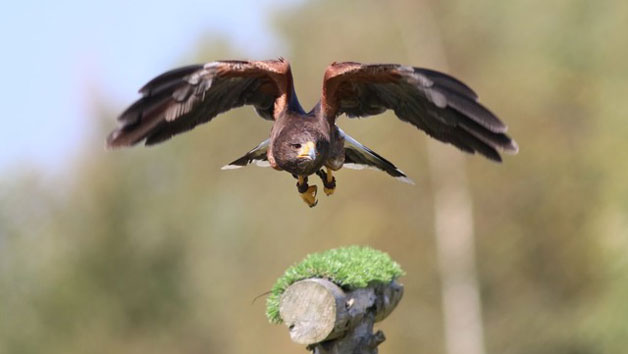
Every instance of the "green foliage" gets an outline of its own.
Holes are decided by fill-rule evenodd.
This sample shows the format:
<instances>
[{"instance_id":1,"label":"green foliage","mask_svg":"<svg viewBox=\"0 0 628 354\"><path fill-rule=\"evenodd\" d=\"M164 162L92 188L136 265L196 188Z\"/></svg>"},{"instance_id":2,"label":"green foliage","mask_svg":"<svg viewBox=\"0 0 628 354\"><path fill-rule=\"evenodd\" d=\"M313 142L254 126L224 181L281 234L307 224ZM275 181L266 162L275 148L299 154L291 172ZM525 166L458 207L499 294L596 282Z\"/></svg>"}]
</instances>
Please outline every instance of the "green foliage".
<instances>
[{"instance_id":1,"label":"green foliage","mask_svg":"<svg viewBox=\"0 0 628 354\"><path fill-rule=\"evenodd\" d=\"M349 247L333 249L320 253L314 253L309 255L301 262L287 269L283 275L276 281L267 300L267 317L271 323L282 323L279 313L279 303L281 295L292 284L300 280L311 278L326 278L345 289L363 288L375 283L387 283L405 274L400 265L391 259L389 255L369 247L349 246Z\"/></svg>"},{"instance_id":2,"label":"green foliage","mask_svg":"<svg viewBox=\"0 0 628 354\"><path fill-rule=\"evenodd\" d=\"M388 352L444 353L440 286L433 233L433 201L425 159L425 135L388 115L366 119L338 119L344 130L400 167L418 183L413 187L402 184L375 170L337 172L338 191L330 198L321 195L317 209L304 207L288 174L254 167L225 172L219 169L267 137L271 126L248 108L237 109L163 145L106 152L101 147L118 111L130 102L117 102L85 122L102 122L69 157L68 168L57 176L24 167L0 172L0 353L124 353L289 353L295 348L283 329L268 325L261 304L248 305L253 297L266 289L295 257L344 244L367 244L384 249L413 274L403 279L408 294L386 328ZM620 153L628 150L628 102L625 98L628 76L628 1L615 0L413 1L308 1L278 14L283 51L260 54L228 52L223 45L192 49L178 64L225 58L269 58L283 55L291 61L298 95L307 110L318 100L324 67L332 61L396 62L447 70L476 89L483 103L504 119L522 150L497 166L471 155L466 160L473 214L487 353L624 354L627 348L628 288L628 161ZM447 62L433 57L439 34Z\"/></svg>"}]
</instances>

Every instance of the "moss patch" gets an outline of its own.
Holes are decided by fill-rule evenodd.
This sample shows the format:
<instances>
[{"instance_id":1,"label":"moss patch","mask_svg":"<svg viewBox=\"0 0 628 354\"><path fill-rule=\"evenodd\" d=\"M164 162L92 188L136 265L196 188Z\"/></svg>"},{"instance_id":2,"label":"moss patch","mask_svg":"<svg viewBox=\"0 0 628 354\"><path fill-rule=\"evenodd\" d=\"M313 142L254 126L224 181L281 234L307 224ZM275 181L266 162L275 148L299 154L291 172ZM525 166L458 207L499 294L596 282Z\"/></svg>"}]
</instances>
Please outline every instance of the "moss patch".
<instances>
[{"instance_id":1,"label":"moss patch","mask_svg":"<svg viewBox=\"0 0 628 354\"><path fill-rule=\"evenodd\" d=\"M328 279L346 290L366 287L373 283L387 283L405 274L398 263L394 262L388 254L368 247L351 246L343 248L334 249L319 253L310 254L301 262L288 268L283 275L275 283L267 300L267 307L266 314L269 321L277 324L282 322L279 313L279 303L281 295L290 285L300 280L311 278L324 278Z\"/></svg>"}]
</instances>

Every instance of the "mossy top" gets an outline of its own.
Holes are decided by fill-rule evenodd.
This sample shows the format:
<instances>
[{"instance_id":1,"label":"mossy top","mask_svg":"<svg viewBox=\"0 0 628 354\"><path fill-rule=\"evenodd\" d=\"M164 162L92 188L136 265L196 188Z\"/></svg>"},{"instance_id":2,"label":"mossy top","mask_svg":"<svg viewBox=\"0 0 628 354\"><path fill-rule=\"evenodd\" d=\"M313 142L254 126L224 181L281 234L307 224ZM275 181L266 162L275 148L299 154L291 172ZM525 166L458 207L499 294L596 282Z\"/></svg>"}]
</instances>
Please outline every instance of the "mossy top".
<instances>
[{"instance_id":1,"label":"mossy top","mask_svg":"<svg viewBox=\"0 0 628 354\"><path fill-rule=\"evenodd\" d=\"M301 262L288 268L282 276L275 283L267 300L267 317L271 323L282 323L279 313L279 303L281 295L290 285L300 280L311 278L323 278L328 279L344 289L348 290L366 287L374 283L388 283L405 274L398 263L392 260L388 254L368 247L354 246L339 248L319 253L310 254Z\"/></svg>"}]
</instances>

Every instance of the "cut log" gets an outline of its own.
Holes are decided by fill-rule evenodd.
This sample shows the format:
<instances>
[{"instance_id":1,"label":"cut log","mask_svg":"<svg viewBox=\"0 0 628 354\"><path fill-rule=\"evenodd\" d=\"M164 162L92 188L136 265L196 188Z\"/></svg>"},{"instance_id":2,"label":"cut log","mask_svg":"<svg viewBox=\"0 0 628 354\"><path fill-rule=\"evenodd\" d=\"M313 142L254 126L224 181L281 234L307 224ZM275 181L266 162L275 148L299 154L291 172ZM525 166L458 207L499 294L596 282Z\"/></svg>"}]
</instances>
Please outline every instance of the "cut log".
<instances>
[{"instance_id":1,"label":"cut log","mask_svg":"<svg viewBox=\"0 0 628 354\"><path fill-rule=\"evenodd\" d=\"M307 345L317 354L326 354L357 353L372 354L377 353L377 347L385 338L382 332L372 333L373 324L386 318L398 304L403 294L403 286L395 281L388 284L375 284L368 287L346 292L329 280L316 278L300 280L288 287L281 297L279 311L282 319L289 329L291 338L294 342Z\"/></svg>"}]
</instances>

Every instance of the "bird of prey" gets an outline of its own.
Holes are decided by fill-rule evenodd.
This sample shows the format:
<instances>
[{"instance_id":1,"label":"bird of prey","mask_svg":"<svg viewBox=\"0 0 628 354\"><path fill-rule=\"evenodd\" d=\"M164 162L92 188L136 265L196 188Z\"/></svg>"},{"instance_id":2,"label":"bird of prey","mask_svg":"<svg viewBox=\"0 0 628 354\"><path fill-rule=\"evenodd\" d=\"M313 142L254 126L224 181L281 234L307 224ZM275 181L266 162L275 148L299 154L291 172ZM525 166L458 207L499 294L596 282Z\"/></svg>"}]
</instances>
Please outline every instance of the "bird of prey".
<instances>
[{"instance_id":1,"label":"bird of prey","mask_svg":"<svg viewBox=\"0 0 628 354\"><path fill-rule=\"evenodd\" d=\"M401 170L380 155L355 140L336 125L337 118L343 114L350 118L377 115L389 109L401 120L407 122L436 139L452 144L464 152L480 154L494 161L501 161L500 151L514 153L518 151L517 143L505 134L508 127L479 102L476 93L461 81L446 74L432 70L394 64L364 64L353 62L334 62L327 67L324 76L321 99L309 112L304 111L296 96L290 66L284 58L275 60L255 61L226 60L182 67L160 74L139 90L142 96L118 117L119 127L108 136L106 143L109 148L128 146L143 142L147 145L156 144L211 120L220 113L245 105L252 105L259 116L273 122L270 137L238 159L222 168L238 168L254 163L289 172L297 179L297 188L304 202L311 207L317 205L317 185L308 185L308 175L317 174L322 180L325 194L332 195L337 184L333 173L342 167L357 168L371 167L381 170L405 182L412 182Z\"/></svg>"}]
</instances>

